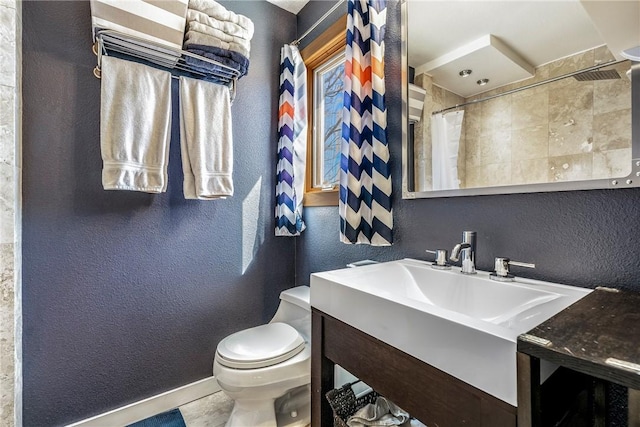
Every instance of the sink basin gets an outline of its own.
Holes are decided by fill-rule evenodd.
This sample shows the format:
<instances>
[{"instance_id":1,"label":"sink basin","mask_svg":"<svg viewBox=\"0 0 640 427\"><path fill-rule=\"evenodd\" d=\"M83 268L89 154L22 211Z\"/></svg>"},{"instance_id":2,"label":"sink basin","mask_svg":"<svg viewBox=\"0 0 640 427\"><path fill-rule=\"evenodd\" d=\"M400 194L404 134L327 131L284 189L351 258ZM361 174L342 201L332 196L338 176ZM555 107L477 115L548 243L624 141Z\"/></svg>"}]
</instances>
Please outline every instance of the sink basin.
<instances>
[{"instance_id":1,"label":"sink basin","mask_svg":"<svg viewBox=\"0 0 640 427\"><path fill-rule=\"evenodd\" d=\"M500 282L489 279L489 273L480 271L475 275L463 275L456 266L449 270L435 270L427 262L406 259L396 261L311 274L311 305L324 312L512 405L517 407L516 378L516 340L518 335L531 329L588 294L592 290L546 282L516 278L516 282ZM545 364L543 371L543 381L553 370L553 366Z\"/></svg>"}]
</instances>

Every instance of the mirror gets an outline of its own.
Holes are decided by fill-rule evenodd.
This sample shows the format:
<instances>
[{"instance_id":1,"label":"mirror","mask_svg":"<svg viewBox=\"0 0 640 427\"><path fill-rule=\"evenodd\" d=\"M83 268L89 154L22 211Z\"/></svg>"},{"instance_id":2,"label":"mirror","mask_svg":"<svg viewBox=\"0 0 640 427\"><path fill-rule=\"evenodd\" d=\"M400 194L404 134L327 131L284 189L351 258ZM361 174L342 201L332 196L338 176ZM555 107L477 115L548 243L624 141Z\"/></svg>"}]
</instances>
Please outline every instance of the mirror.
<instances>
[{"instance_id":1,"label":"mirror","mask_svg":"<svg viewBox=\"0 0 640 427\"><path fill-rule=\"evenodd\" d=\"M548 1L470 0L405 0L402 4L403 100L403 198L416 198L609 188L640 187L640 84L640 65L636 47L640 40L640 3L624 1L562 0Z\"/></svg>"}]
</instances>

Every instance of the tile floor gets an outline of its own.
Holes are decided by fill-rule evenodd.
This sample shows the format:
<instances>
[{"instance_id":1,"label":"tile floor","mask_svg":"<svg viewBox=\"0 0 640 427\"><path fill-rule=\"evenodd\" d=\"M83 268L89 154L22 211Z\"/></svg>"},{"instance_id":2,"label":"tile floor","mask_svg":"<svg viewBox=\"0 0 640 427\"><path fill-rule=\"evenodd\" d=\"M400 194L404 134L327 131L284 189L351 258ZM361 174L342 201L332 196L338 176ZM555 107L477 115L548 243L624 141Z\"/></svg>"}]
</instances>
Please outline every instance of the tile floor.
<instances>
[{"instance_id":1,"label":"tile floor","mask_svg":"<svg viewBox=\"0 0 640 427\"><path fill-rule=\"evenodd\" d=\"M179 407L185 421L186 427L224 427L233 407L233 401L222 392L218 392L185 405Z\"/></svg>"}]
</instances>

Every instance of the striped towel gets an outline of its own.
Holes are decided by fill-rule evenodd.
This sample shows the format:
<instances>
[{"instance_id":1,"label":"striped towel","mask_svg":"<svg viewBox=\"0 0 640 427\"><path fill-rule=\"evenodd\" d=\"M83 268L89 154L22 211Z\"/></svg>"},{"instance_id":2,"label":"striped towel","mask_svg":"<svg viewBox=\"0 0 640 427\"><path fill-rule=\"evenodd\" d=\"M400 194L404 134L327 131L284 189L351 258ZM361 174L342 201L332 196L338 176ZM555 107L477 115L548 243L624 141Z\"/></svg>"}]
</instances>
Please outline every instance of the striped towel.
<instances>
[{"instance_id":1,"label":"striped towel","mask_svg":"<svg viewBox=\"0 0 640 427\"><path fill-rule=\"evenodd\" d=\"M181 49L184 36L187 10L187 0L169 0L149 2L141 0L90 0L94 41L98 32L103 29L113 30L175 49Z\"/></svg>"},{"instance_id":2,"label":"striped towel","mask_svg":"<svg viewBox=\"0 0 640 427\"><path fill-rule=\"evenodd\" d=\"M393 222L391 203L391 192L392 186L389 163L389 153L386 132L387 124L384 71L384 37L386 25L386 0L348 0L347 43L345 54L345 89L343 114L339 212L340 216L340 240L345 243L359 243L380 246L391 245Z\"/></svg>"}]
</instances>

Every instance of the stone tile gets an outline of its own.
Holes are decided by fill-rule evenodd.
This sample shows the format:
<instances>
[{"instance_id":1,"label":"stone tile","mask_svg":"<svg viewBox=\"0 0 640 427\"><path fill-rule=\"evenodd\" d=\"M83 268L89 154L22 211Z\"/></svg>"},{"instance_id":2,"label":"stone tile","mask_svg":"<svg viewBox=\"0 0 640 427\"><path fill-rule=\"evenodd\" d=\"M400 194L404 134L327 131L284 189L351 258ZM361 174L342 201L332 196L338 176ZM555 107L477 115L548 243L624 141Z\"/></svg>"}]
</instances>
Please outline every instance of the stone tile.
<instances>
[{"instance_id":1,"label":"stone tile","mask_svg":"<svg viewBox=\"0 0 640 427\"><path fill-rule=\"evenodd\" d=\"M434 104L442 105L446 106L445 101L445 90L439 86L433 85L432 88L432 95Z\"/></svg>"},{"instance_id":2,"label":"stone tile","mask_svg":"<svg viewBox=\"0 0 640 427\"><path fill-rule=\"evenodd\" d=\"M593 114L600 114L613 111L630 109L631 105L631 81L624 75L629 66L623 64L623 67L615 67L621 76L620 79L605 80L599 81L594 81L594 95Z\"/></svg>"},{"instance_id":3,"label":"stone tile","mask_svg":"<svg viewBox=\"0 0 640 427\"><path fill-rule=\"evenodd\" d=\"M509 95L486 101L482 103L482 127L481 131L483 134L488 133L492 133L510 128L511 124L511 99Z\"/></svg>"},{"instance_id":4,"label":"stone tile","mask_svg":"<svg viewBox=\"0 0 640 427\"><path fill-rule=\"evenodd\" d=\"M555 87L549 89L549 122L562 124L572 119L576 119L584 115L593 115L593 82L579 82L572 79L567 85L559 87L554 82Z\"/></svg>"},{"instance_id":5,"label":"stone tile","mask_svg":"<svg viewBox=\"0 0 640 427\"><path fill-rule=\"evenodd\" d=\"M544 183L548 182L548 178L549 162L548 158L537 158L539 159L517 160L512 162L512 175L511 184L525 184Z\"/></svg>"},{"instance_id":6,"label":"stone tile","mask_svg":"<svg viewBox=\"0 0 640 427\"><path fill-rule=\"evenodd\" d=\"M510 162L508 163L497 163L486 165L483 168L485 186L498 186L511 185L511 180L512 166Z\"/></svg>"},{"instance_id":7,"label":"stone tile","mask_svg":"<svg viewBox=\"0 0 640 427\"><path fill-rule=\"evenodd\" d=\"M463 186L461 182L461 188L473 188L484 187L486 186L485 179L484 168L480 166L475 166L471 167L467 166L466 171L466 179Z\"/></svg>"},{"instance_id":8,"label":"stone tile","mask_svg":"<svg viewBox=\"0 0 640 427\"><path fill-rule=\"evenodd\" d=\"M464 121L464 132L467 137L474 137L478 136L481 132L482 128L482 108L481 104L471 104L464 108L465 112Z\"/></svg>"},{"instance_id":9,"label":"stone tile","mask_svg":"<svg viewBox=\"0 0 640 427\"><path fill-rule=\"evenodd\" d=\"M6 183L0 186L0 244L7 243L14 243L15 239L14 234L15 223L14 225L14 206L15 202L14 185L14 166L6 163L0 163L0 182Z\"/></svg>"},{"instance_id":10,"label":"stone tile","mask_svg":"<svg viewBox=\"0 0 640 427\"><path fill-rule=\"evenodd\" d=\"M593 153L593 178L620 178L627 177L632 171L631 148L624 149L620 149Z\"/></svg>"},{"instance_id":11,"label":"stone tile","mask_svg":"<svg viewBox=\"0 0 640 427\"><path fill-rule=\"evenodd\" d=\"M444 93L444 105L448 106L452 106L459 105L465 102L465 98L462 97L452 92L445 90Z\"/></svg>"},{"instance_id":12,"label":"stone tile","mask_svg":"<svg viewBox=\"0 0 640 427\"><path fill-rule=\"evenodd\" d=\"M602 63L609 62L615 60L615 58L606 45L593 49L594 55L594 65Z\"/></svg>"},{"instance_id":13,"label":"stone tile","mask_svg":"<svg viewBox=\"0 0 640 427\"><path fill-rule=\"evenodd\" d=\"M14 106L15 102L15 88L0 85L0 163L4 163L13 165L15 160L15 110Z\"/></svg>"},{"instance_id":14,"label":"stone tile","mask_svg":"<svg viewBox=\"0 0 640 427\"><path fill-rule=\"evenodd\" d=\"M223 427L228 419L233 407L233 401L222 392L218 392L211 395L182 406L179 408L185 421L186 427Z\"/></svg>"},{"instance_id":15,"label":"stone tile","mask_svg":"<svg viewBox=\"0 0 640 427\"><path fill-rule=\"evenodd\" d=\"M15 371L14 360L14 352L15 348L14 341L14 258L15 245L12 242L8 244L0 244L0 403L0 425L7 426L13 425L13 414L14 376Z\"/></svg>"},{"instance_id":16,"label":"stone tile","mask_svg":"<svg viewBox=\"0 0 640 427\"><path fill-rule=\"evenodd\" d=\"M594 65L594 54L593 50L588 50L588 51L552 62L549 66L549 77L555 77L586 68Z\"/></svg>"},{"instance_id":17,"label":"stone tile","mask_svg":"<svg viewBox=\"0 0 640 427\"><path fill-rule=\"evenodd\" d=\"M479 136L471 137L467 135L465 139L465 167L470 168L481 165L480 138Z\"/></svg>"},{"instance_id":18,"label":"stone tile","mask_svg":"<svg viewBox=\"0 0 640 427\"><path fill-rule=\"evenodd\" d=\"M511 137L511 156L512 160L522 160L546 158L549 156L549 148L548 125L535 126L514 130L512 130Z\"/></svg>"},{"instance_id":19,"label":"stone tile","mask_svg":"<svg viewBox=\"0 0 640 427\"><path fill-rule=\"evenodd\" d=\"M480 165L486 165L498 163L507 163L511 161L511 133L508 131L500 131L485 135L479 140L480 156Z\"/></svg>"},{"instance_id":20,"label":"stone tile","mask_svg":"<svg viewBox=\"0 0 640 427\"><path fill-rule=\"evenodd\" d=\"M606 151L616 149L631 148L631 108L624 110L614 111L593 116L593 147L594 151Z\"/></svg>"},{"instance_id":21,"label":"stone tile","mask_svg":"<svg viewBox=\"0 0 640 427\"><path fill-rule=\"evenodd\" d=\"M517 96L513 95L511 106L511 126L512 130L521 129L527 127L547 125L549 114L549 96L547 90L535 90L541 88L537 88L532 90L528 96ZM526 90L517 94L519 95L530 91Z\"/></svg>"},{"instance_id":22,"label":"stone tile","mask_svg":"<svg viewBox=\"0 0 640 427\"><path fill-rule=\"evenodd\" d=\"M589 153L552 157L549 158L549 182L569 181L578 180L584 180L591 179L593 167L593 155Z\"/></svg>"},{"instance_id":23,"label":"stone tile","mask_svg":"<svg viewBox=\"0 0 640 427\"><path fill-rule=\"evenodd\" d=\"M0 4L0 85L10 86L15 87L16 83L16 9Z\"/></svg>"},{"instance_id":24,"label":"stone tile","mask_svg":"<svg viewBox=\"0 0 640 427\"><path fill-rule=\"evenodd\" d=\"M589 82L585 85L573 84L549 92L549 156L558 156L590 152L592 148L593 138L592 126L593 118L593 98L592 86Z\"/></svg>"}]
</instances>

